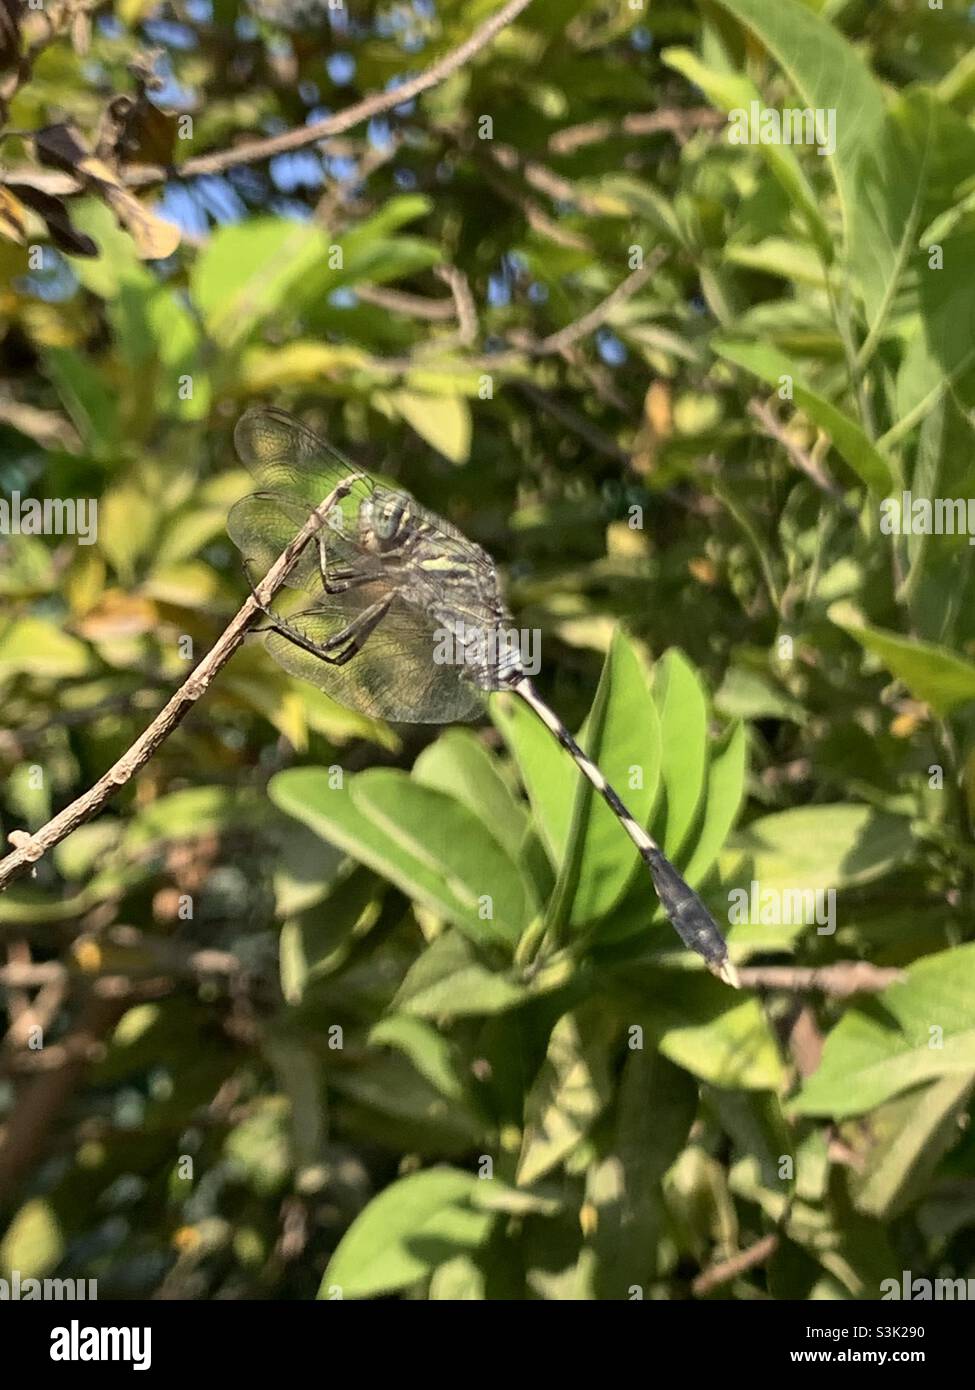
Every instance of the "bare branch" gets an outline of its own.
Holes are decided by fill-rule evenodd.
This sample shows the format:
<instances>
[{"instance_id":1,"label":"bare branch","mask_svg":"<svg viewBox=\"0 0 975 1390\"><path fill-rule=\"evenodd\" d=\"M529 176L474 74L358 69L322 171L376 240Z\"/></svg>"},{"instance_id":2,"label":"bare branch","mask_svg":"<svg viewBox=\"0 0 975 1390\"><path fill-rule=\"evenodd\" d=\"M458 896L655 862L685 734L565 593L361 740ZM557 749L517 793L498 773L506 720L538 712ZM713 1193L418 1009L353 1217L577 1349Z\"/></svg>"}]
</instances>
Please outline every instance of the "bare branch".
<instances>
[{"instance_id":1,"label":"bare branch","mask_svg":"<svg viewBox=\"0 0 975 1390\"><path fill-rule=\"evenodd\" d=\"M245 142L228 149L194 157L173 168L157 165L129 165L120 175L122 182L131 187L140 187L162 182L171 177L185 178L222 173L226 170L303 148L347 131L412 99L444 81L483 49L530 4L532 0L510 0L488 19L461 44L449 52L423 72L395 87L372 94L356 104L321 120L271 137ZM44 191L65 194L81 192L81 183L63 174L45 175L26 171L34 187L40 187L38 180L43 180ZM20 182L27 181L22 173Z\"/></svg>"},{"instance_id":2,"label":"bare branch","mask_svg":"<svg viewBox=\"0 0 975 1390\"><path fill-rule=\"evenodd\" d=\"M845 500L841 489L826 469L791 437L786 428L778 419L767 402L758 397L753 397L748 404L749 413L765 434L782 445L794 466L808 477L816 487L841 504L847 512L852 512Z\"/></svg>"},{"instance_id":3,"label":"bare branch","mask_svg":"<svg viewBox=\"0 0 975 1390\"><path fill-rule=\"evenodd\" d=\"M819 967L785 966L768 966L742 967L739 971L742 987L776 989L792 991L818 991L836 998L843 998L864 992L878 992L907 978L901 970L890 967L878 967L864 961L842 961Z\"/></svg>"},{"instance_id":4,"label":"bare branch","mask_svg":"<svg viewBox=\"0 0 975 1390\"><path fill-rule=\"evenodd\" d=\"M401 313L413 318L433 322L448 321L456 317L456 307L452 298L433 299L386 287L363 284L356 287L356 296L363 301L396 313Z\"/></svg>"},{"instance_id":5,"label":"bare branch","mask_svg":"<svg viewBox=\"0 0 975 1390\"><path fill-rule=\"evenodd\" d=\"M692 1291L697 1297L711 1292L714 1288L727 1283L753 1268L766 1262L777 1250L779 1243L779 1236L773 1233L764 1237L742 1252L703 1271L692 1283Z\"/></svg>"},{"instance_id":6,"label":"bare branch","mask_svg":"<svg viewBox=\"0 0 975 1390\"><path fill-rule=\"evenodd\" d=\"M15 850L0 862L0 892L15 878L26 872L50 849L98 812L104 804L142 768L205 692L214 678L241 644L247 632L284 582L312 538L325 522L325 516L333 500L331 495L313 511L302 528L228 625L213 647L139 738L93 786L32 835L17 830L8 837L16 844Z\"/></svg>"},{"instance_id":7,"label":"bare branch","mask_svg":"<svg viewBox=\"0 0 975 1390\"><path fill-rule=\"evenodd\" d=\"M617 123L609 120L594 121L566 128L553 134L548 140L548 147L554 154L567 154L586 146L603 141L615 135L646 135L670 131L681 137L696 129L716 129L726 124L727 118L723 113L707 108L693 108L629 114Z\"/></svg>"},{"instance_id":8,"label":"bare branch","mask_svg":"<svg viewBox=\"0 0 975 1390\"><path fill-rule=\"evenodd\" d=\"M434 273L447 284L451 292L458 324L458 329L455 340L460 346L469 346L475 341L478 331L478 322L476 308L467 278L456 266L446 264L434 268Z\"/></svg>"},{"instance_id":9,"label":"bare branch","mask_svg":"<svg viewBox=\"0 0 975 1390\"><path fill-rule=\"evenodd\" d=\"M613 308L638 292L661 265L668 253L664 248L658 248L647 260L644 266L633 271L603 300L585 315L540 341L534 348L534 355L546 355L559 352L589 334L605 322Z\"/></svg>"}]
</instances>

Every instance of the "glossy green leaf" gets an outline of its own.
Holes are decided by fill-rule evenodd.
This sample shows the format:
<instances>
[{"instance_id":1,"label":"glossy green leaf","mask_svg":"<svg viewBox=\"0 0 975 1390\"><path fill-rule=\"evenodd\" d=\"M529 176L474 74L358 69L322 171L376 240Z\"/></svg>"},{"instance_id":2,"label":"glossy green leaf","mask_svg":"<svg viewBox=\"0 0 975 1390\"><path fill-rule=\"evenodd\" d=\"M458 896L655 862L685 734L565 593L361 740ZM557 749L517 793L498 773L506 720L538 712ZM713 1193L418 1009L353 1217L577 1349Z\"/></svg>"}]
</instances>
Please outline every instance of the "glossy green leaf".
<instances>
[{"instance_id":1,"label":"glossy green leaf","mask_svg":"<svg viewBox=\"0 0 975 1390\"><path fill-rule=\"evenodd\" d=\"M517 1180L520 1186L531 1186L570 1154L588 1131L607 1103L611 1092L608 1064L608 1047L613 1022L592 1006L583 1010L563 1015L553 1029L544 1063L526 1099L525 1131L518 1165Z\"/></svg>"},{"instance_id":2,"label":"glossy green leaf","mask_svg":"<svg viewBox=\"0 0 975 1390\"><path fill-rule=\"evenodd\" d=\"M975 986L975 944L967 944L918 961L907 969L907 978L848 1011L827 1038L820 1065L804 1085L791 1107L799 1115L830 1115L837 1119L863 1113L905 1090L939 1077L975 1077L975 1031L971 1003Z\"/></svg>"},{"instance_id":3,"label":"glossy green leaf","mask_svg":"<svg viewBox=\"0 0 975 1390\"><path fill-rule=\"evenodd\" d=\"M674 858L682 848L704 792L707 766L707 700L700 678L692 665L679 649L671 648L661 659L654 671L654 691L660 713L661 773L664 795L653 829L669 857Z\"/></svg>"},{"instance_id":4,"label":"glossy green leaf","mask_svg":"<svg viewBox=\"0 0 975 1390\"><path fill-rule=\"evenodd\" d=\"M529 995L526 987L480 959L472 943L459 931L447 930L426 948L409 970L393 1002L393 1007L417 1016L436 1019L445 1016L490 1015L504 1011L523 1003Z\"/></svg>"},{"instance_id":5,"label":"glossy green leaf","mask_svg":"<svg viewBox=\"0 0 975 1390\"><path fill-rule=\"evenodd\" d=\"M913 696L928 703L936 713L944 715L975 698L975 663L968 662L944 647L866 625L857 621L857 615L846 606L836 605L830 611L830 617L866 650L876 655L891 673L903 681Z\"/></svg>"},{"instance_id":6,"label":"glossy green leaf","mask_svg":"<svg viewBox=\"0 0 975 1390\"><path fill-rule=\"evenodd\" d=\"M516 866L468 809L449 797L411 781L404 773L376 769L353 777L344 775L341 786L330 786L329 774L308 767L277 774L269 791L278 806L397 885L410 896L456 923L475 940L513 944L526 924L529 907L527 891Z\"/></svg>"},{"instance_id":7,"label":"glossy green leaf","mask_svg":"<svg viewBox=\"0 0 975 1390\"><path fill-rule=\"evenodd\" d=\"M710 753L705 806L702 824L683 874L691 886L697 886L705 879L736 820L744 793L747 755L747 738L744 726L737 724L731 726Z\"/></svg>"},{"instance_id":8,"label":"glossy green leaf","mask_svg":"<svg viewBox=\"0 0 975 1390\"><path fill-rule=\"evenodd\" d=\"M827 155L839 190L848 243L852 235L854 210L861 195L861 169L865 153L872 148L884 117L883 92L857 51L836 28L799 0L777 0L773 6L762 0L719 0L720 5L738 20L766 47L787 75L801 99L800 105L835 114L835 151ZM873 248L880 255L883 248Z\"/></svg>"},{"instance_id":9,"label":"glossy green leaf","mask_svg":"<svg viewBox=\"0 0 975 1390\"><path fill-rule=\"evenodd\" d=\"M638 655L620 630L615 632L592 706L580 736L580 744L622 798L638 825L647 825L657 792L660 770L660 734L658 717ZM621 897L639 862L638 852L601 796L579 773L571 833L555 894L568 888L571 923L581 925L605 915Z\"/></svg>"},{"instance_id":10,"label":"glossy green leaf","mask_svg":"<svg viewBox=\"0 0 975 1390\"><path fill-rule=\"evenodd\" d=\"M418 756L413 768L413 777L422 784L453 796L477 816L515 860L520 852L528 822L524 804L518 800L500 774L498 762L488 751L483 741L469 730L454 728L446 730Z\"/></svg>"},{"instance_id":11,"label":"glossy green leaf","mask_svg":"<svg viewBox=\"0 0 975 1390\"><path fill-rule=\"evenodd\" d=\"M318 1298L364 1298L405 1288L457 1254L478 1248L488 1238L495 1216L476 1207L473 1200L479 1180L469 1174L443 1165L401 1178L378 1194L346 1231L323 1276Z\"/></svg>"},{"instance_id":12,"label":"glossy green leaf","mask_svg":"<svg viewBox=\"0 0 975 1390\"><path fill-rule=\"evenodd\" d=\"M732 995L726 988L704 973L668 976L666 989L655 989L647 1018L663 1055L701 1079L717 1086L750 1090L776 1090L782 1081L783 1069L777 1042L759 1000Z\"/></svg>"},{"instance_id":13,"label":"glossy green leaf","mask_svg":"<svg viewBox=\"0 0 975 1390\"><path fill-rule=\"evenodd\" d=\"M937 1166L944 1155L959 1139L967 1119L967 1109L975 1078L971 1072L945 1076L918 1090L897 1098L871 1115L871 1141L864 1166L856 1176L855 1201L859 1210L883 1220L896 1216L925 1191Z\"/></svg>"},{"instance_id":14,"label":"glossy green leaf","mask_svg":"<svg viewBox=\"0 0 975 1390\"><path fill-rule=\"evenodd\" d=\"M514 756L520 777L527 792L535 819L553 866L559 867L564 857L568 840L578 773L573 764L535 714L516 696L504 694L493 697L490 703L491 716Z\"/></svg>"}]
</instances>

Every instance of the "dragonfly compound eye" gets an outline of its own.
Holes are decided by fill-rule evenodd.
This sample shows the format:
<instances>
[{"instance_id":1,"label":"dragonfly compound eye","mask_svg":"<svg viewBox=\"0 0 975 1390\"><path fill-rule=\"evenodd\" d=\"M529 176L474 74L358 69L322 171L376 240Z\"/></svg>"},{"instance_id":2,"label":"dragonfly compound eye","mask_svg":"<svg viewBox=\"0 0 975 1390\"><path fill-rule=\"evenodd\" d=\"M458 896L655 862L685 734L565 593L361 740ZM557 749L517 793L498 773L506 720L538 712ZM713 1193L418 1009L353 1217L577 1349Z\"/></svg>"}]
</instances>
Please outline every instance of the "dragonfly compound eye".
<instances>
[{"instance_id":1,"label":"dragonfly compound eye","mask_svg":"<svg viewBox=\"0 0 975 1390\"><path fill-rule=\"evenodd\" d=\"M389 541L396 537L409 517L406 500L403 495L395 492L387 492L377 489L371 503L370 512L371 527L376 538L381 541Z\"/></svg>"}]
</instances>

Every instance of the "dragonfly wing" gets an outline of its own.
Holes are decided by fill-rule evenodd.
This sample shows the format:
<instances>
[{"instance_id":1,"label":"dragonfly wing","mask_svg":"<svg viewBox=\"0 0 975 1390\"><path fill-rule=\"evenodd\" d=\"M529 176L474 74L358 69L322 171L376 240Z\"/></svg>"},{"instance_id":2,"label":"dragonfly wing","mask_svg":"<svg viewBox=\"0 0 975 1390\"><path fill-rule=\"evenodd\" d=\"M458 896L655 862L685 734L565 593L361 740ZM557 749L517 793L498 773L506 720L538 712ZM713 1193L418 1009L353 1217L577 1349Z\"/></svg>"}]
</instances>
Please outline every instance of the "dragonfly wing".
<instances>
[{"instance_id":1,"label":"dragonfly wing","mask_svg":"<svg viewBox=\"0 0 975 1390\"><path fill-rule=\"evenodd\" d=\"M317 686L338 702L373 717L404 723L446 723L476 718L483 710L483 695L466 677L462 666L439 659L441 635L434 625L396 596L388 612L357 653L343 666L331 664L277 631L269 631L264 642L269 653L288 672ZM305 641L324 652L329 639L337 637L357 615L388 591L378 581L314 606L285 620Z\"/></svg>"},{"instance_id":2,"label":"dragonfly wing","mask_svg":"<svg viewBox=\"0 0 975 1390\"><path fill-rule=\"evenodd\" d=\"M244 558L247 572L254 584L259 581L307 521L312 507L272 493L253 493L235 503L228 517L228 532ZM339 512L332 512L318 539L311 541L285 582L288 587L320 593L322 589L322 547L329 571L353 571L357 574L380 573L380 561L371 555L364 553L343 525L345 519Z\"/></svg>"},{"instance_id":3,"label":"dragonfly wing","mask_svg":"<svg viewBox=\"0 0 975 1390\"><path fill-rule=\"evenodd\" d=\"M295 508L293 514L281 505L280 499L260 494L252 494L239 500L230 511L227 525L228 533L240 551L251 583L258 583L301 528L309 509ZM290 588L312 590L321 584L318 546L310 543L285 581Z\"/></svg>"},{"instance_id":4,"label":"dragonfly wing","mask_svg":"<svg viewBox=\"0 0 975 1390\"><path fill-rule=\"evenodd\" d=\"M248 410L239 420L234 433L235 445L239 456L263 489L276 492L308 506L317 506L344 479L362 471L326 441L284 411L271 407L259 407ZM362 500L371 494L374 485L370 479L361 476L343 509L350 517L356 517Z\"/></svg>"}]
</instances>

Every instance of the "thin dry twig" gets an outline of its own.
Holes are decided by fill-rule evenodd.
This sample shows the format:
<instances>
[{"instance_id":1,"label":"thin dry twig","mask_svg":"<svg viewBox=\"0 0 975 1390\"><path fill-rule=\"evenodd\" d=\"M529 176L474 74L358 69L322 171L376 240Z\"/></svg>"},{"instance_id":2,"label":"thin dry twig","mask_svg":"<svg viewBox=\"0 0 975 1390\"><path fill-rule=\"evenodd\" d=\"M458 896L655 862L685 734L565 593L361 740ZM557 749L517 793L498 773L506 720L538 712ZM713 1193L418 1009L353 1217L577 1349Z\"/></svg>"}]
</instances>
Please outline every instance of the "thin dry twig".
<instances>
[{"instance_id":1,"label":"thin dry twig","mask_svg":"<svg viewBox=\"0 0 975 1390\"><path fill-rule=\"evenodd\" d=\"M463 42L424 71L393 88L374 93L352 106L318 121L266 138L243 142L229 149L193 157L173 169L157 165L129 165L120 176L130 188L159 183L172 176L183 178L224 173L229 169L300 149L349 130L414 98L444 81L483 49L531 4L531 0L509 0Z\"/></svg>"},{"instance_id":2,"label":"thin dry twig","mask_svg":"<svg viewBox=\"0 0 975 1390\"><path fill-rule=\"evenodd\" d=\"M647 282L669 254L665 248L658 248L649 257L643 266L632 271L616 288L588 313L540 341L533 349L534 355L546 355L559 352L586 336L603 324L615 307L637 293Z\"/></svg>"},{"instance_id":3,"label":"thin dry twig","mask_svg":"<svg viewBox=\"0 0 975 1390\"><path fill-rule=\"evenodd\" d=\"M836 501L851 515L856 515L845 501L842 490L823 465L796 442L776 416L767 402L755 396L748 402L748 412L756 421L764 433L782 445L794 466L807 476L815 486Z\"/></svg>"},{"instance_id":4,"label":"thin dry twig","mask_svg":"<svg viewBox=\"0 0 975 1390\"><path fill-rule=\"evenodd\" d=\"M356 287L356 294L358 298L377 307L429 322L443 322L456 318L456 307L453 297L434 299L386 287L362 284Z\"/></svg>"},{"instance_id":5,"label":"thin dry twig","mask_svg":"<svg viewBox=\"0 0 975 1390\"><path fill-rule=\"evenodd\" d=\"M458 328L454 341L460 346L468 346L476 340L478 332L478 321L476 308L467 278L459 268L449 264L445 264L434 268L434 273L449 287L454 305Z\"/></svg>"},{"instance_id":6,"label":"thin dry twig","mask_svg":"<svg viewBox=\"0 0 975 1390\"><path fill-rule=\"evenodd\" d=\"M0 892L16 878L30 870L43 855L98 812L105 803L141 769L181 722L208 688L214 678L242 643L247 632L270 602L315 534L320 530L331 502L331 497L313 511L303 527L229 623L213 647L138 739L94 785L33 834L15 831L8 837L17 847L0 862Z\"/></svg>"},{"instance_id":7,"label":"thin dry twig","mask_svg":"<svg viewBox=\"0 0 975 1390\"><path fill-rule=\"evenodd\" d=\"M771 966L741 967L739 973L743 987L775 989L804 992L818 991L836 998L845 998L858 993L878 992L907 978L901 970L890 967L878 967L864 961L842 961L819 967L785 966Z\"/></svg>"},{"instance_id":8,"label":"thin dry twig","mask_svg":"<svg viewBox=\"0 0 975 1390\"><path fill-rule=\"evenodd\" d=\"M555 154L567 154L585 146L601 142L615 135L645 135L667 132L683 135L697 129L715 129L727 124L727 117L721 112L706 108L691 108L629 114L617 122L606 120L588 122L563 129L552 134L548 141L548 148Z\"/></svg>"},{"instance_id":9,"label":"thin dry twig","mask_svg":"<svg viewBox=\"0 0 975 1390\"><path fill-rule=\"evenodd\" d=\"M692 1292L697 1296L705 1295L717 1287L732 1281L740 1275L765 1262L775 1253L779 1244L779 1235L772 1233L762 1238L747 1249L728 1259L718 1263L705 1270L695 1278L692 1284Z\"/></svg>"}]
</instances>

